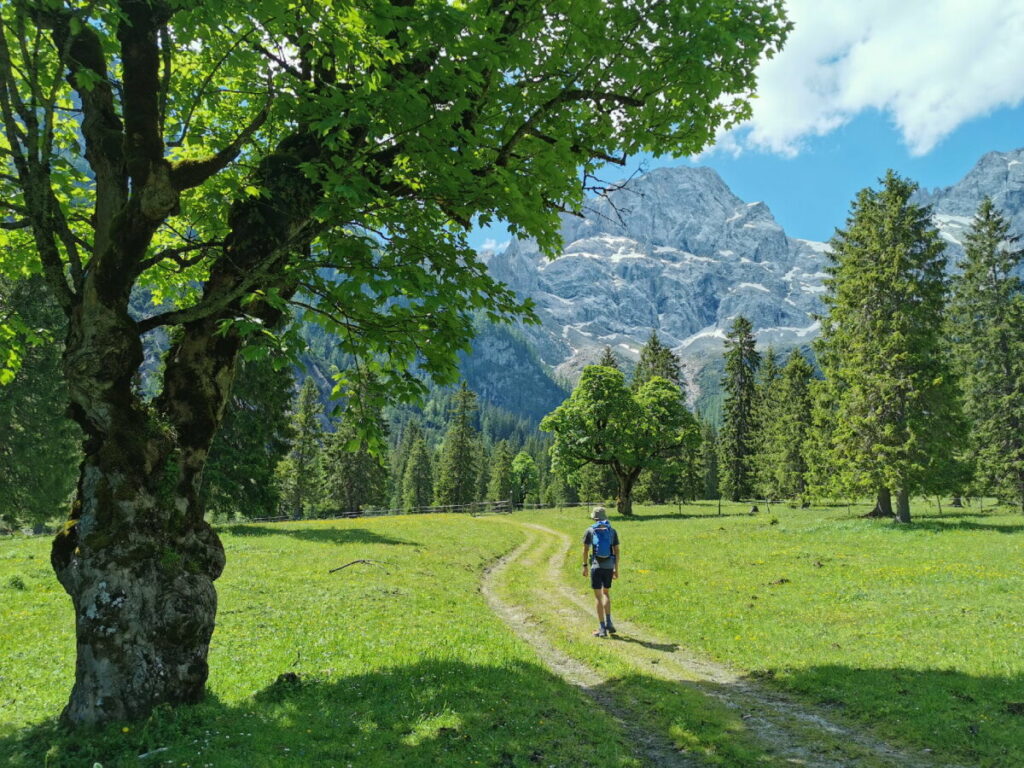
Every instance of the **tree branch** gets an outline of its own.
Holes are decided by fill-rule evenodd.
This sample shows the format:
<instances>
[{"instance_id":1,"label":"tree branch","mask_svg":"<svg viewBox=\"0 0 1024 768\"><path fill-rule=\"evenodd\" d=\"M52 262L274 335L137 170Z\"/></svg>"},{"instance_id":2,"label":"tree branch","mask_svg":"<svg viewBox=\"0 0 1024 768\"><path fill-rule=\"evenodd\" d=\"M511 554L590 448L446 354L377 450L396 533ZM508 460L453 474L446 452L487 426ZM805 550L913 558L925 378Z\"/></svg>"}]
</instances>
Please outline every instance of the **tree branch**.
<instances>
[{"instance_id":1,"label":"tree branch","mask_svg":"<svg viewBox=\"0 0 1024 768\"><path fill-rule=\"evenodd\" d=\"M232 142L214 155L201 160L185 160L175 165L171 171L171 182L176 190L181 191L198 186L232 162L239 154L244 146L264 123L268 117L273 99L273 92L268 90L266 100L262 108Z\"/></svg>"},{"instance_id":2,"label":"tree branch","mask_svg":"<svg viewBox=\"0 0 1024 768\"><path fill-rule=\"evenodd\" d=\"M611 101L621 106L642 107L645 102L637 98L613 92L593 89L584 89L570 88L562 91L537 108L516 130L499 150L494 165L498 167L504 167L511 157L513 151L520 141L534 129L537 122L557 107L563 104L576 101Z\"/></svg>"}]
</instances>

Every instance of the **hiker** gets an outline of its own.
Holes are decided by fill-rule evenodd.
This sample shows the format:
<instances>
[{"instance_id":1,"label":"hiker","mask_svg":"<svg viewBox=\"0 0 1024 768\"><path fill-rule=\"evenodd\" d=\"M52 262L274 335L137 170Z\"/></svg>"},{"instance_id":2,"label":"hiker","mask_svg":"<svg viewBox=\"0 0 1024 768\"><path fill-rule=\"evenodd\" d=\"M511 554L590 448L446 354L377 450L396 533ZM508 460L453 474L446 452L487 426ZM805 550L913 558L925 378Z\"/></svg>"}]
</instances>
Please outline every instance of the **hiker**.
<instances>
[{"instance_id":1,"label":"hiker","mask_svg":"<svg viewBox=\"0 0 1024 768\"><path fill-rule=\"evenodd\" d=\"M585 578L589 573L596 600L596 610L600 628L593 633L596 637L605 637L616 632L611 615L611 603L609 591L613 579L618 578L619 556L619 538L617 533L609 524L605 508L597 505L591 512L590 518L596 522L586 529L583 541L583 574Z\"/></svg>"}]
</instances>

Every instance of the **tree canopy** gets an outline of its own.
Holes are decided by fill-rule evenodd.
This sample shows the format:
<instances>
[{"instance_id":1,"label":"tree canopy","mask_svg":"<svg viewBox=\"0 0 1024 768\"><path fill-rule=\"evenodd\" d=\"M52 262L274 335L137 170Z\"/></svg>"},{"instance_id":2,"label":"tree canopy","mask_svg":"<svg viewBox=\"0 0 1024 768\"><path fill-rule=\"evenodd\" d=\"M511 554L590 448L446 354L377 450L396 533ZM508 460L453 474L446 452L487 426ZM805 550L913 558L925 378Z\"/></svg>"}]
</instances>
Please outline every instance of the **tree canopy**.
<instances>
[{"instance_id":1,"label":"tree canopy","mask_svg":"<svg viewBox=\"0 0 1024 768\"><path fill-rule=\"evenodd\" d=\"M678 386L660 377L653 377L633 392L627 387L623 374L616 369L589 365L584 371L578 384L565 402L542 420L540 429L553 433L555 439L551 450L553 471L572 477L587 465L609 466L618 480L618 509L621 514L632 515L631 496L634 484L644 469L659 470L691 440L699 440L699 429L694 418L685 406Z\"/></svg>"},{"instance_id":2,"label":"tree canopy","mask_svg":"<svg viewBox=\"0 0 1024 768\"><path fill-rule=\"evenodd\" d=\"M950 311L954 358L964 393L964 409L970 425L968 453L975 466L981 492L989 492L1014 501L1024 511L1024 284L1019 275L1024 252L1017 247L1018 237L1011 235L1009 223L988 198L981 203L964 242L965 258L960 264L963 273L953 284Z\"/></svg>"},{"instance_id":3,"label":"tree canopy","mask_svg":"<svg viewBox=\"0 0 1024 768\"><path fill-rule=\"evenodd\" d=\"M956 390L949 365L949 350L942 334L946 289L946 254L944 245L931 221L931 210L912 202L917 186L890 171L882 180L881 189L865 188L857 194L845 229L837 231L831 242L828 290L824 298L829 310L817 344L830 398L834 401L835 424L830 435L835 480L845 491L874 492L882 488L897 495L899 520L910 521L909 495L922 490L941 489L950 475L947 459L960 427Z\"/></svg>"},{"instance_id":4,"label":"tree canopy","mask_svg":"<svg viewBox=\"0 0 1024 768\"><path fill-rule=\"evenodd\" d=\"M156 704L195 701L202 693L216 604L213 582L224 568L224 549L204 518L200 492L206 457L222 416L241 348L254 341L301 348L279 325L293 311L335 334L342 352L362 361L374 384L359 394L370 405L423 392L418 372L443 383L455 378L455 352L469 342L474 311L500 321L530 311L488 274L466 239L472 225L504 220L513 234L532 236L549 255L558 247L559 212L579 209L603 166L639 152L693 154L719 130L748 116L757 63L780 46L789 28L779 0L575 0L571 2L358 0L354 2L108 0L97 2L23 0L0 5L0 207L0 274L14 278L40 273L67 321L63 365L73 416L87 435L80 496L54 545L52 565L78 610L76 684L63 718L73 724L145 717ZM161 327L172 332L158 397L147 403L134 388L146 334ZM98 584L126 598L101 626L82 619ZM17 367L26 324L4 317L6 379ZM173 567L155 570L133 553L159 551ZM155 301L141 312L131 307L132 295L145 288Z\"/></svg>"}]
</instances>

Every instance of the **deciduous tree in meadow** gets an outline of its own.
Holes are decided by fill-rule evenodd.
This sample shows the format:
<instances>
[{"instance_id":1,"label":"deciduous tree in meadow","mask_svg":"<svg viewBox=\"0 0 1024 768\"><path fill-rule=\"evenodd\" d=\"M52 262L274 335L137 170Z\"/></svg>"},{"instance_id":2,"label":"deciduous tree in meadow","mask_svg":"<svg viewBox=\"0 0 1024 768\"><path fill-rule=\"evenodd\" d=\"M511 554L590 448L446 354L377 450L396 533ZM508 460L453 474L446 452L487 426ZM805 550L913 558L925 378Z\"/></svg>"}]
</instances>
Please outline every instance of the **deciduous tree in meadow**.
<instances>
[{"instance_id":1,"label":"deciduous tree in meadow","mask_svg":"<svg viewBox=\"0 0 1024 768\"><path fill-rule=\"evenodd\" d=\"M580 209L602 165L639 152L690 154L706 146L718 129L748 117L755 69L764 55L778 49L788 29L780 0L592 0L564 2L408 0L304 3L170 0L20 1L0 4L0 204L4 221L0 268L6 277L41 273L67 321L62 369L74 418L86 434L76 502L53 548L52 565L74 604L78 657L74 687L63 720L75 724L145 717L157 703L195 702L203 693L224 553L199 501L204 465L229 394L240 348L256 338L272 341L281 319L296 310L336 334L342 352L375 367L377 392L406 399L424 392L411 367L443 384L455 380L455 352L469 343L474 310L500 321L525 311L510 292L493 282L465 238L473 224L504 220L514 235L533 236L548 255L558 250L559 212ZM145 403L131 385L143 360L143 335L159 327L174 331L158 398ZM132 312L130 297L146 286L159 304Z\"/></svg>"},{"instance_id":2,"label":"deciduous tree in meadow","mask_svg":"<svg viewBox=\"0 0 1024 768\"><path fill-rule=\"evenodd\" d=\"M555 435L551 452L553 470L570 477L588 465L607 466L614 472L618 485L618 512L623 515L632 515L632 489L643 470L659 471L690 440L699 438L697 423L684 405L679 387L660 377L651 378L635 392L629 390L621 371L601 366L587 366L569 398L541 421L541 429Z\"/></svg>"},{"instance_id":3,"label":"deciduous tree in meadow","mask_svg":"<svg viewBox=\"0 0 1024 768\"><path fill-rule=\"evenodd\" d=\"M511 464L512 498L513 504L520 505L529 501L536 503L539 499L539 475L536 463L532 456L525 451L520 451L513 459Z\"/></svg>"}]
</instances>

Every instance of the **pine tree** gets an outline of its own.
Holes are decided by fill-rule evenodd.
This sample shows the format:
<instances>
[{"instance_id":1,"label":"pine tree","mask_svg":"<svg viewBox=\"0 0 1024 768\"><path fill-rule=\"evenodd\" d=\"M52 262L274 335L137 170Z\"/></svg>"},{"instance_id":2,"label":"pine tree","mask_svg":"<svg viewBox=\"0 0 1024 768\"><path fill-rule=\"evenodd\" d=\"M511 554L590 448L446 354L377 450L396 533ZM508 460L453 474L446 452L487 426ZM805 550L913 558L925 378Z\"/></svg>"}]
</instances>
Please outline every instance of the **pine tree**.
<instances>
[{"instance_id":1,"label":"pine tree","mask_svg":"<svg viewBox=\"0 0 1024 768\"><path fill-rule=\"evenodd\" d=\"M424 438L420 435L413 444L405 464L405 472L402 485L402 503L401 507L406 513L411 512L418 508L429 506L433 498L433 477L431 452Z\"/></svg>"},{"instance_id":2,"label":"pine tree","mask_svg":"<svg viewBox=\"0 0 1024 768\"><path fill-rule=\"evenodd\" d=\"M487 499L493 501L505 501L511 499L512 487L512 470L513 452L509 442L503 440L497 444L492 454L491 464L492 468L489 486L487 493Z\"/></svg>"},{"instance_id":3,"label":"pine tree","mask_svg":"<svg viewBox=\"0 0 1024 768\"><path fill-rule=\"evenodd\" d=\"M455 395L452 419L441 447L438 465L438 475L435 487L435 504L442 506L467 504L476 500L480 446L479 437L473 425L473 417L477 409L476 396L464 383Z\"/></svg>"},{"instance_id":4,"label":"pine tree","mask_svg":"<svg viewBox=\"0 0 1024 768\"><path fill-rule=\"evenodd\" d=\"M351 512L383 505L389 500L390 481L389 462L386 452L372 452L364 436L367 420L374 420L373 429L378 433L387 431L381 413L361 404L358 409L350 407L332 434L327 436L317 461L317 472L319 488L319 503L324 512Z\"/></svg>"},{"instance_id":5,"label":"pine tree","mask_svg":"<svg viewBox=\"0 0 1024 768\"><path fill-rule=\"evenodd\" d=\"M613 368L617 370L621 370L620 364L611 347L606 345L602 351L602 355L596 365Z\"/></svg>"},{"instance_id":6,"label":"pine tree","mask_svg":"<svg viewBox=\"0 0 1024 768\"><path fill-rule=\"evenodd\" d=\"M762 492L766 497L807 500L809 484L807 454L812 428L813 408L811 386L814 374L814 369L799 350L793 350L775 387L775 404L770 415L770 421L762 421L762 440L759 455L759 474Z\"/></svg>"},{"instance_id":7,"label":"pine tree","mask_svg":"<svg viewBox=\"0 0 1024 768\"><path fill-rule=\"evenodd\" d=\"M960 423L955 389L941 333L946 287L944 245L931 221L931 210L911 202L917 186L889 171L882 181L882 190L866 188L857 195L845 230L838 230L831 241L828 292L824 298L830 313L823 319L819 361L829 382L828 394L835 399L835 424L831 442L831 467L842 486L852 493L879 492L881 502L893 491L897 501L897 519L910 521L909 499L913 493L938 487L945 479L942 459L956 443Z\"/></svg>"},{"instance_id":8,"label":"pine tree","mask_svg":"<svg viewBox=\"0 0 1024 768\"><path fill-rule=\"evenodd\" d=\"M655 376L660 376L677 385L684 394L686 386L679 358L666 346L662 344L656 332L652 331L647 341L641 349L639 360L633 374L632 389L636 390L643 384Z\"/></svg>"},{"instance_id":9,"label":"pine tree","mask_svg":"<svg viewBox=\"0 0 1024 768\"><path fill-rule=\"evenodd\" d=\"M323 412L318 391L312 377L306 377L298 394L291 418L291 430L293 437L289 452L278 465L276 473L281 494L282 505L288 514L296 518L311 514L317 495L316 466L323 439L323 430L320 418Z\"/></svg>"},{"instance_id":10,"label":"pine tree","mask_svg":"<svg viewBox=\"0 0 1024 768\"><path fill-rule=\"evenodd\" d=\"M716 499L720 497L719 476L719 457L720 451L718 435L712 423L701 421L701 435L702 439L700 455L700 462L699 497L706 499Z\"/></svg>"},{"instance_id":11,"label":"pine tree","mask_svg":"<svg viewBox=\"0 0 1024 768\"><path fill-rule=\"evenodd\" d=\"M281 504L280 490L274 479L276 467L288 451L292 436L288 410L291 403L295 382L291 369L260 350L248 359L243 359L235 378L222 425L212 444L203 477L202 497L208 509L216 515L228 518L272 516Z\"/></svg>"},{"instance_id":12,"label":"pine tree","mask_svg":"<svg viewBox=\"0 0 1024 768\"><path fill-rule=\"evenodd\" d=\"M1010 224L987 197L981 204L964 242L965 258L960 264L962 275L955 281L950 308L954 353L964 395L964 409L970 425L969 453L982 489L1015 502L1024 512L1024 283L1019 277L1024 251L1012 247L1018 239L1010 236Z\"/></svg>"},{"instance_id":13,"label":"pine tree","mask_svg":"<svg viewBox=\"0 0 1024 768\"><path fill-rule=\"evenodd\" d=\"M752 324L744 317L738 316L734 321L725 339L725 374L722 381L725 397L723 408L724 421L719 438L720 456L719 474L721 492L734 502L754 494L754 471L752 460L756 447L756 377L760 362L760 356L756 349Z\"/></svg>"}]
</instances>

